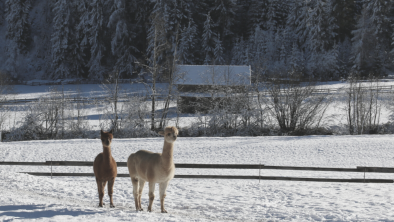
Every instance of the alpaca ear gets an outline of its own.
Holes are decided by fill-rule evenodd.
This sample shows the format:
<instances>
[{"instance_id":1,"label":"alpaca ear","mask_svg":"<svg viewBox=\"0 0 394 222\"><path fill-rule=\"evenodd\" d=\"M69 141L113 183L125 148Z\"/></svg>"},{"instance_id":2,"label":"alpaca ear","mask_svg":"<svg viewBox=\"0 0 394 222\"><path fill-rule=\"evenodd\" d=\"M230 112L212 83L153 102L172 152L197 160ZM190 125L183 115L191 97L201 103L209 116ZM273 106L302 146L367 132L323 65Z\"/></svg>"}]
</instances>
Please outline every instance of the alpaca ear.
<instances>
[{"instance_id":1,"label":"alpaca ear","mask_svg":"<svg viewBox=\"0 0 394 222\"><path fill-rule=\"evenodd\" d=\"M104 132L101 128L100 133L101 136Z\"/></svg>"},{"instance_id":2,"label":"alpaca ear","mask_svg":"<svg viewBox=\"0 0 394 222\"><path fill-rule=\"evenodd\" d=\"M164 136L164 131L159 131L158 134Z\"/></svg>"},{"instance_id":3,"label":"alpaca ear","mask_svg":"<svg viewBox=\"0 0 394 222\"><path fill-rule=\"evenodd\" d=\"M112 128L109 132L109 133L113 134L113 130Z\"/></svg>"}]
</instances>

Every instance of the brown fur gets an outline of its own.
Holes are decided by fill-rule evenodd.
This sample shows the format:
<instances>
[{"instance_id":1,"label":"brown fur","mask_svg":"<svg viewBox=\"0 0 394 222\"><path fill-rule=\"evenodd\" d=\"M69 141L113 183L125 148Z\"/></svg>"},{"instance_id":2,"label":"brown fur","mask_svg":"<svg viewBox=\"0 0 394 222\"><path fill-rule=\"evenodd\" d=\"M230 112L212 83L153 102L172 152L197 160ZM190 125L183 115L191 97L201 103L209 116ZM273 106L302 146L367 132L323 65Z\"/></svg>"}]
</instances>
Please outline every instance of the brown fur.
<instances>
[{"instance_id":1,"label":"brown fur","mask_svg":"<svg viewBox=\"0 0 394 222\"><path fill-rule=\"evenodd\" d=\"M94 161L93 167L99 194L99 207L103 207L103 201L104 191L107 181L108 183L108 194L110 198L110 206L111 208L115 207L113 203L113 198L112 198L114 182L117 175L117 164L111 154L111 148L110 146L113 138L112 131L108 132L103 132L101 129L101 139L103 147L103 152L97 155Z\"/></svg>"},{"instance_id":2,"label":"brown fur","mask_svg":"<svg viewBox=\"0 0 394 222\"><path fill-rule=\"evenodd\" d=\"M148 211L152 212L152 205L154 198L155 183L159 183L161 210L162 213L167 213L164 207L164 199L166 195L166 189L170 180L174 177L175 166L173 162L173 151L174 143L178 135L178 131L176 127L166 127L164 131L160 131L159 134L164 136L164 144L162 153L155 153L144 150L140 150L130 155L128 159L127 164L133 187L133 194L135 202L136 211L142 211L141 202L141 196L145 182L149 181L149 202Z\"/></svg>"}]
</instances>

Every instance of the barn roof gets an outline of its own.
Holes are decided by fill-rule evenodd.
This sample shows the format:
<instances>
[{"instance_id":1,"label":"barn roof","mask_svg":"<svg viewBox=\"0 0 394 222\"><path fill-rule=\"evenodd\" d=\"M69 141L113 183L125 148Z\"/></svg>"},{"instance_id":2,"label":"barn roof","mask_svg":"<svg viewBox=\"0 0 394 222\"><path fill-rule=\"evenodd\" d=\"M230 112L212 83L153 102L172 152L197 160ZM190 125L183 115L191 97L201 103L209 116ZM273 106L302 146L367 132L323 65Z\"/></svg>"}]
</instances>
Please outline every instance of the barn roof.
<instances>
[{"instance_id":1,"label":"barn roof","mask_svg":"<svg viewBox=\"0 0 394 222\"><path fill-rule=\"evenodd\" d=\"M226 85L230 86L241 85L251 85L251 71L250 66L243 66L221 65L177 65L177 71L178 77L175 84L192 85Z\"/></svg>"}]
</instances>

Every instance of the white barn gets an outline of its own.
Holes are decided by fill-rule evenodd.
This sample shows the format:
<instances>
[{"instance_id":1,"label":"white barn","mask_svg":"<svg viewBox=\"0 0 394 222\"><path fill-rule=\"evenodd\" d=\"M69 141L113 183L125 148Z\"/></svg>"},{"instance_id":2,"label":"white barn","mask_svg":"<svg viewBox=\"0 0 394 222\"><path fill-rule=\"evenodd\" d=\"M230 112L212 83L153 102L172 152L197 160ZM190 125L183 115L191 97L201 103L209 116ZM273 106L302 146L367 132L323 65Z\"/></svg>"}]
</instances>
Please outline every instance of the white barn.
<instances>
[{"instance_id":1,"label":"white barn","mask_svg":"<svg viewBox=\"0 0 394 222\"><path fill-rule=\"evenodd\" d=\"M179 65L177 68L175 85L176 84L180 92L202 93L206 95L205 93L211 90L218 92L218 91L231 89L232 93L244 92L246 86L251 85L251 70L250 66L215 65ZM222 98L217 96L214 98L199 95L199 96L194 95L190 96L180 96L178 100L178 107L181 113L186 113L207 112L208 110L216 105L222 106L221 105L227 98Z\"/></svg>"},{"instance_id":2,"label":"white barn","mask_svg":"<svg viewBox=\"0 0 394 222\"><path fill-rule=\"evenodd\" d=\"M203 91L212 86L233 87L237 88L246 86L251 84L251 70L250 66L217 65L177 65L177 78L175 83L180 91L189 92Z\"/></svg>"}]
</instances>

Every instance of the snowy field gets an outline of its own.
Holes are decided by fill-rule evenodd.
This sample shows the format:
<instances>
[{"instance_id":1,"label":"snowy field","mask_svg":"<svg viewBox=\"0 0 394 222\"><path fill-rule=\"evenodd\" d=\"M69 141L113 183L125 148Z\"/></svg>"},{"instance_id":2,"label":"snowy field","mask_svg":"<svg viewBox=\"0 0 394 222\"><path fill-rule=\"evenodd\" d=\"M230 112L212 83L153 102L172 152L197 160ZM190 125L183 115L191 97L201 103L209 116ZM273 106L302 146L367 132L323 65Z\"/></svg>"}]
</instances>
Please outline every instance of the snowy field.
<instances>
[{"instance_id":1,"label":"snowy field","mask_svg":"<svg viewBox=\"0 0 394 222\"><path fill-rule=\"evenodd\" d=\"M135 211L130 178L116 178L114 192L115 209L108 208L109 198L105 196L106 208L98 208L98 197L96 185L93 177L39 177L16 173L26 171L50 172L50 166L0 166L0 221L36 220L41 221L394 221L394 184L362 184L306 182L242 180L184 179L172 179L167 191L166 208L169 214L161 214L157 187L155 200L152 213ZM261 164L283 166L346 167L367 166L394 167L394 137L390 135L362 136L318 136L296 137L241 137L219 138L179 138L175 145L174 162L179 163ZM94 157L102 150L100 140L96 139L87 140L32 141L0 143L0 161L32 161L41 162L51 160L74 161L93 161ZM113 157L120 162L125 162L129 154L141 149L147 149L157 152L161 151L163 138L151 138L149 139L114 139L112 146ZM363 174L356 173L262 170L261 174L265 176L274 175L283 176L338 178L363 178ZM177 174L258 175L258 170L218 170L176 169ZM54 172L93 172L92 167L60 167L53 167ZM394 174L367 173L367 178L379 178L394 179ZM147 185L142 196L142 205L146 211L148 203ZM119 168L118 173L127 173L127 168Z\"/></svg>"}]
</instances>

